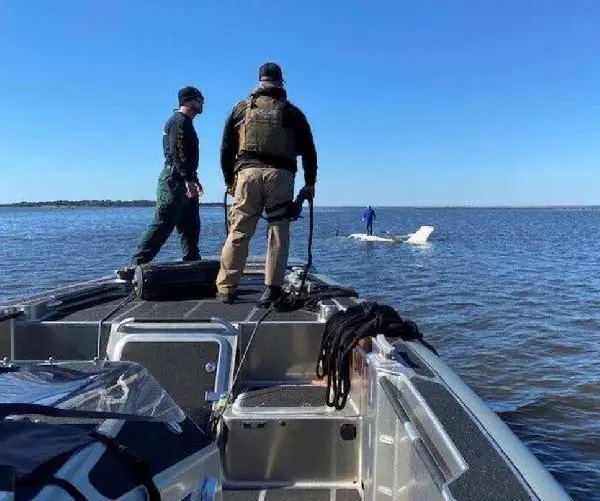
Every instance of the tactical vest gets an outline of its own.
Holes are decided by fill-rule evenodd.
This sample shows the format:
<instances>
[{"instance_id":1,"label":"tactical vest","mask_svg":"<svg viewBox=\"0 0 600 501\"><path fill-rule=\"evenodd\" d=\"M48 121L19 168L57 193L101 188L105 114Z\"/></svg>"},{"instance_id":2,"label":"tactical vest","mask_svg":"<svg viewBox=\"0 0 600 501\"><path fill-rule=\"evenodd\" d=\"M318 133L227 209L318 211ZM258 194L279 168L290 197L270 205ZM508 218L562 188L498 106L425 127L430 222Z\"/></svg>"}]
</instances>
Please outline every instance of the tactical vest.
<instances>
[{"instance_id":1,"label":"tactical vest","mask_svg":"<svg viewBox=\"0 0 600 501\"><path fill-rule=\"evenodd\" d=\"M295 159L297 154L294 130L290 127L286 128L283 125L284 110L287 103L287 100L277 100L268 96L252 96L245 102L247 103L243 122L239 130L239 152L251 152L260 153L287 158Z\"/></svg>"}]
</instances>

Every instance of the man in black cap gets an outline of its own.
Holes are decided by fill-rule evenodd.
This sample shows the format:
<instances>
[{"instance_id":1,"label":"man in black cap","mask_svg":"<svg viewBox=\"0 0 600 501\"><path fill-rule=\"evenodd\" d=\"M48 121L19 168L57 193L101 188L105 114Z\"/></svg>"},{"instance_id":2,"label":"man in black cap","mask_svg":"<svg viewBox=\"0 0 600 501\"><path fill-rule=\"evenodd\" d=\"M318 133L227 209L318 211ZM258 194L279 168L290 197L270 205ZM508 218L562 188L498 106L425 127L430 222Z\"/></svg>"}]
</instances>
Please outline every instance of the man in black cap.
<instances>
[{"instance_id":1,"label":"man in black cap","mask_svg":"<svg viewBox=\"0 0 600 501\"><path fill-rule=\"evenodd\" d=\"M287 100L281 68L276 63L266 63L259 68L259 84L247 98L236 105L227 120L221 145L221 165L227 189L234 197L229 234L222 250L220 271L217 278L218 300L227 303L233 302L248 254L249 242L255 231L258 221L264 209L268 222L268 245L265 266L265 292L259 304L268 306L281 295L289 249L289 223L288 206L294 196L294 179L297 168L297 156L302 156L305 185L303 189L305 195L313 198L317 172L317 155L310 126L303 112Z\"/></svg>"},{"instance_id":2,"label":"man in black cap","mask_svg":"<svg viewBox=\"0 0 600 501\"><path fill-rule=\"evenodd\" d=\"M198 244L200 231L199 200L203 190L197 176L199 157L199 142L192 120L203 111L204 98L199 90L193 87L184 87L178 93L179 107L165 124L163 134L163 150L165 158L165 165L158 179L156 208L153 221L143 235L137 250L132 258L131 265L120 273L123 278L129 278L133 273L135 266L149 262L156 256L175 228L179 233L183 261L192 261L200 259Z\"/></svg>"}]
</instances>

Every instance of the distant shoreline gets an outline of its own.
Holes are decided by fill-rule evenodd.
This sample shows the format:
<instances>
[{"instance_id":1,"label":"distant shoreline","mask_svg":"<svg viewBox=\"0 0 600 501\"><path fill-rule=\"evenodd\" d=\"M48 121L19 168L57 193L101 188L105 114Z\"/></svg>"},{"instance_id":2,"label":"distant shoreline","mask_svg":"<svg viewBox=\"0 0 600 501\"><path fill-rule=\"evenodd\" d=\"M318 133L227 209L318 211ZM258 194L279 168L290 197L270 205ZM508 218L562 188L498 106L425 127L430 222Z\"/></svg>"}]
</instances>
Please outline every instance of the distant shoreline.
<instances>
[{"instance_id":1,"label":"distant shoreline","mask_svg":"<svg viewBox=\"0 0 600 501\"><path fill-rule=\"evenodd\" d=\"M62 200L54 201L28 202L21 202L4 204L0 204L0 207L21 208L33 208L37 207L44 208L74 207L95 208L116 207L114 208L132 207L136 208L143 207L154 207L156 203L154 200L133 200L129 201L115 200L82 200L78 201ZM216 203L201 203L202 206L220 206L223 204L214 202Z\"/></svg>"},{"instance_id":2,"label":"distant shoreline","mask_svg":"<svg viewBox=\"0 0 600 501\"><path fill-rule=\"evenodd\" d=\"M153 200L56 200L54 201L44 201L32 202L26 201L10 203L0 203L0 208L136 208L155 207L156 202ZM600 205L574 205L438 205L423 206L415 205L405 205L391 206L383 205L374 207L380 209L392 208L395 209L421 209L425 210L448 209L572 209L576 210L587 209L600 209ZM356 208L360 209L364 206L352 205L318 206L322 208ZM208 202L199 204L204 207L222 207L222 202ZM230 205L232 200L227 201Z\"/></svg>"}]
</instances>

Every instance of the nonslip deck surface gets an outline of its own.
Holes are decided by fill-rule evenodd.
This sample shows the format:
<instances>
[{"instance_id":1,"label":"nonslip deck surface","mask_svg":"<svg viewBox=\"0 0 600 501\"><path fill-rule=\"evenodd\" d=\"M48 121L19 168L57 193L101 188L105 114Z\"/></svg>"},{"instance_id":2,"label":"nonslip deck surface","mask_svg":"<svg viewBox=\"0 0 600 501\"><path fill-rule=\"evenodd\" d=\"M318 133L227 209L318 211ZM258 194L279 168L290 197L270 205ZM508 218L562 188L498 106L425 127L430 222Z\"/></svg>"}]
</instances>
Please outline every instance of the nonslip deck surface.
<instances>
[{"instance_id":1,"label":"nonslip deck surface","mask_svg":"<svg viewBox=\"0 0 600 501\"><path fill-rule=\"evenodd\" d=\"M124 300L122 298L118 300L112 300L106 303L94 305L63 315L56 315L48 320L61 321L98 322L103 319L107 323L115 323L127 318L133 317L137 319L158 320L162 319L171 321L182 320L188 321L209 319L211 317L219 317L236 322L245 320L255 309L257 303L248 301L225 305L213 299L170 301L146 301L135 299L120 308L107 318L103 318Z\"/></svg>"},{"instance_id":2,"label":"nonslip deck surface","mask_svg":"<svg viewBox=\"0 0 600 501\"><path fill-rule=\"evenodd\" d=\"M415 376L411 381L425 400L468 465L468 469L460 476L449 483L449 489L456 500L465 501L477 500L482 501L528 501L535 498L518 479L500 453L477 425L475 421L449 391L439 383ZM419 429L418 420L414 415L410 417ZM403 399L398 392L398 400Z\"/></svg>"},{"instance_id":3,"label":"nonslip deck surface","mask_svg":"<svg viewBox=\"0 0 600 501\"><path fill-rule=\"evenodd\" d=\"M249 408L258 407L320 407L325 406L326 398L326 389L319 386L271 386L273 387L256 388L247 390L237 398L240 406Z\"/></svg>"},{"instance_id":4,"label":"nonslip deck surface","mask_svg":"<svg viewBox=\"0 0 600 501\"><path fill-rule=\"evenodd\" d=\"M134 298L124 304L110 315L111 311L124 301L124 297L106 299L87 302L79 306L75 305L56 313L45 320L58 321L81 322L98 322L103 319L107 324L119 322L127 318L134 318L138 320L195 321L207 320L213 317L219 317L233 322L250 321L256 321L262 317L266 310L257 305L265 287L253 277L245 278L240 284L236 301L232 304L223 304L212 298L171 301L146 301ZM272 311L263 321L267 322L314 321L317 317L315 313L301 310L290 312L280 313Z\"/></svg>"}]
</instances>

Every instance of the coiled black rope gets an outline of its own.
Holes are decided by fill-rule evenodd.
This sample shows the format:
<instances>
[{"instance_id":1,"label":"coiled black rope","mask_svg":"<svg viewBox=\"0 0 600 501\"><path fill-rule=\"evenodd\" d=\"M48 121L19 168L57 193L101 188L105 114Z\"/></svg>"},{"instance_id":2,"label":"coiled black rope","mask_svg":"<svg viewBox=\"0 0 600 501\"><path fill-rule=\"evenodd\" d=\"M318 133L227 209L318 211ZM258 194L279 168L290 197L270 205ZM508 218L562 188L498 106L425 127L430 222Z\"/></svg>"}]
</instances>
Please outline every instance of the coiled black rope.
<instances>
[{"instance_id":1,"label":"coiled black rope","mask_svg":"<svg viewBox=\"0 0 600 501\"><path fill-rule=\"evenodd\" d=\"M398 338L409 341L415 340L420 342L431 350L437 355L436 350L424 340L416 324L409 320L402 319L399 315L391 306L374 302L364 302L353 306L344 311L338 311L327 321L323 335L316 371L318 379L327 378L326 402L328 406L341 409L345 406L351 387L350 376L351 353L360 340L382 334L387 337Z\"/></svg>"}]
</instances>

